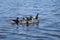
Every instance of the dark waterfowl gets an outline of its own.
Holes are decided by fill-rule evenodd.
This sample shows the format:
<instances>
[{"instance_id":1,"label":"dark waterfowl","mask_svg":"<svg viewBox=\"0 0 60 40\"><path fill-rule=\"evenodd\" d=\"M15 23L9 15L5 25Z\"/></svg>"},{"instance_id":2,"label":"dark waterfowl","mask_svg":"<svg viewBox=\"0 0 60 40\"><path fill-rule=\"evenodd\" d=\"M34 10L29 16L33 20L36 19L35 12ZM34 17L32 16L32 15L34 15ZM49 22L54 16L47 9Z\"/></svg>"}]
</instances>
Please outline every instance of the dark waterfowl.
<instances>
[{"instance_id":1,"label":"dark waterfowl","mask_svg":"<svg viewBox=\"0 0 60 40\"><path fill-rule=\"evenodd\" d=\"M19 21L20 24L25 24L26 22L26 20L23 16L22 20Z\"/></svg>"},{"instance_id":2,"label":"dark waterfowl","mask_svg":"<svg viewBox=\"0 0 60 40\"><path fill-rule=\"evenodd\" d=\"M30 16L30 20L32 20L32 18L34 17Z\"/></svg>"},{"instance_id":3,"label":"dark waterfowl","mask_svg":"<svg viewBox=\"0 0 60 40\"><path fill-rule=\"evenodd\" d=\"M38 16L39 14L38 12L37 14L33 19L33 23L39 22Z\"/></svg>"},{"instance_id":4,"label":"dark waterfowl","mask_svg":"<svg viewBox=\"0 0 60 40\"><path fill-rule=\"evenodd\" d=\"M37 12L37 16L36 14L35 19L38 19L39 12L38 14Z\"/></svg>"},{"instance_id":5,"label":"dark waterfowl","mask_svg":"<svg viewBox=\"0 0 60 40\"><path fill-rule=\"evenodd\" d=\"M25 20L24 16L23 19L24 20Z\"/></svg>"},{"instance_id":6,"label":"dark waterfowl","mask_svg":"<svg viewBox=\"0 0 60 40\"><path fill-rule=\"evenodd\" d=\"M18 21L19 17L18 18L17 16L16 20L12 20L11 22L17 24L18 26L19 20Z\"/></svg>"},{"instance_id":7,"label":"dark waterfowl","mask_svg":"<svg viewBox=\"0 0 60 40\"><path fill-rule=\"evenodd\" d=\"M20 19L20 24L25 24L29 22L31 20L30 17L26 17L26 20L24 17L21 21Z\"/></svg>"},{"instance_id":8,"label":"dark waterfowl","mask_svg":"<svg viewBox=\"0 0 60 40\"><path fill-rule=\"evenodd\" d=\"M38 12L34 19L32 16L28 17L25 18L27 19L24 18L21 20L20 21L21 24L31 23L35 23L38 22L38 17L39 13Z\"/></svg>"}]
</instances>

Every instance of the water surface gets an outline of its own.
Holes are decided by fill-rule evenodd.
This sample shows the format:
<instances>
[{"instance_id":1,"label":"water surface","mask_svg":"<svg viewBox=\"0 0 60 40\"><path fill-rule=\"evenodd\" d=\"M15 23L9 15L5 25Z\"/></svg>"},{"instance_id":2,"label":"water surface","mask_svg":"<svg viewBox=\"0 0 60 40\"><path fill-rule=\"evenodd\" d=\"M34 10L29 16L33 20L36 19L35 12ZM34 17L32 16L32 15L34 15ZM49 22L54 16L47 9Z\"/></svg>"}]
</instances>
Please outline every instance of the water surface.
<instances>
[{"instance_id":1,"label":"water surface","mask_svg":"<svg viewBox=\"0 0 60 40\"><path fill-rule=\"evenodd\" d=\"M0 40L60 40L60 0L0 0ZM12 19L16 19L14 18L19 17L21 20L22 17L31 16L29 15L35 16L38 12L40 14L39 17L39 21L40 21L38 25L34 24L29 25L28 27L25 25L17 25L19 26L15 25L12 25L10 21ZM18 30L17 28L18 26Z\"/></svg>"}]
</instances>

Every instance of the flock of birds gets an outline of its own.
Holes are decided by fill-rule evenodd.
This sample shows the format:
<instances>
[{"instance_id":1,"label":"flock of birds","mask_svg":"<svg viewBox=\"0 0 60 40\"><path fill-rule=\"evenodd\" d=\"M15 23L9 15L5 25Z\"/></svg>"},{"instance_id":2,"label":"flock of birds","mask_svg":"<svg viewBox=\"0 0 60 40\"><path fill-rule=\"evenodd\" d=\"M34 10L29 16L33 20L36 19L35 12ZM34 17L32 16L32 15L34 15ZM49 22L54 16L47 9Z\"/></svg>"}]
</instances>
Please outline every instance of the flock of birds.
<instances>
[{"instance_id":1,"label":"flock of birds","mask_svg":"<svg viewBox=\"0 0 60 40\"><path fill-rule=\"evenodd\" d=\"M32 17L34 16L24 17L22 18L24 19L19 20L19 17L15 18L17 19L11 20L11 23L18 24L16 25L21 24L28 24L26 25L30 24L39 22L39 18L38 17L39 13L37 13L36 16Z\"/></svg>"}]
</instances>

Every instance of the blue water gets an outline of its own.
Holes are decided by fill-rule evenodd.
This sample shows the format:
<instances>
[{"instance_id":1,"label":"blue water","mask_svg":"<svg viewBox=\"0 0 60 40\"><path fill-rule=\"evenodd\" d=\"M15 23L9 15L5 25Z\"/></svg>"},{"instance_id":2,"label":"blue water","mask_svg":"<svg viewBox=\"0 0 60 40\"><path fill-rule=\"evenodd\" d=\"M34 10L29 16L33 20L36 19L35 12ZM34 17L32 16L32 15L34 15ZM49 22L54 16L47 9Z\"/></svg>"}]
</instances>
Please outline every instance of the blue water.
<instances>
[{"instance_id":1,"label":"blue water","mask_svg":"<svg viewBox=\"0 0 60 40\"><path fill-rule=\"evenodd\" d=\"M0 40L60 40L60 0L0 0ZM15 25L12 25L10 21L11 20L17 18L15 17L19 17L21 20L22 17L31 16L29 15L35 16L38 12L40 14L39 17L39 24L38 25L34 24L29 25L28 27L25 25L17 25L19 26ZM18 26L18 30L17 28Z\"/></svg>"}]
</instances>

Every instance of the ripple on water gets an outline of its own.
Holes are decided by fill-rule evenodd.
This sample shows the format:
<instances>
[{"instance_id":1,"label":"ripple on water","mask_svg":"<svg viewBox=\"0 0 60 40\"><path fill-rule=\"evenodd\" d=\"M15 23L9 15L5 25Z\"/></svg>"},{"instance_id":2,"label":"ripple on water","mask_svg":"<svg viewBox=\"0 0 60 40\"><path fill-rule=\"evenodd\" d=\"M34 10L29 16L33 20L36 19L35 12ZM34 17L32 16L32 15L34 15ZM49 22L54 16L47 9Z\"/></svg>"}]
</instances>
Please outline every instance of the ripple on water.
<instances>
[{"instance_id":1,"label":"ripple on water","mask_svg":"<svg viewBox=\"0 0 60 40\"><path fill-rule=\"evenodd\" d=\"M46 35L54 37L60 38L60 35L59 34L55 34L47 33L43 33Z\"/></svg>"},{"instance_id":2,"label":"ripple on water","mask_svg":"<svg viewBox=\"0 0 60 40\"><path fill-rule=\"evenodd\" d=\"M0 34L0 39L8 38L7 37L7 35L4 35Z\"/></svg>"}]
</instances>

